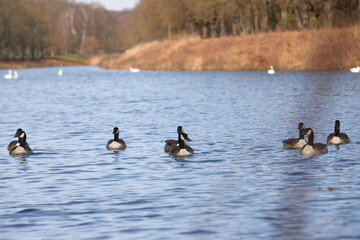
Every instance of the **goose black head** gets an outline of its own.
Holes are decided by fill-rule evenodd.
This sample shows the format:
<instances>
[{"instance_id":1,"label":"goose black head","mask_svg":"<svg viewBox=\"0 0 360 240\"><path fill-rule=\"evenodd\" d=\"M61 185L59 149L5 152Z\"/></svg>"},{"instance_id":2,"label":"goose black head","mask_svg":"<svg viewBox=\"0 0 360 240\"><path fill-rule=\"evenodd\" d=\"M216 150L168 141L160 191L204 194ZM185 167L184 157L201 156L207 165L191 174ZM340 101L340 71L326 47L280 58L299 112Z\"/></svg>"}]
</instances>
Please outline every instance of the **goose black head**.
<instances>
[{"instance_id":1,"label":"goose black head","mask_svg":"<svg viewBox=\"0 0 360 240\"><path fill-rule=\"evenodd\" d=\"M14 138L17 137L19 137L23 131L20 127L18 130L17 128L16 134L15 132Z\"/></svg>"},{"instance_id":2,"label":"goose black head","mask_svg":"<svg viewBox=\"0 0 360 240\"><path fill-rule=\"evenodd\" d=\"M26 133L23 131L20 132L18 137L21 139L26 139Z\"/></svg>"},{"instance_id":3,"label":"goose black head","mask_svg":"<svg viewBox=\"0 0 360 240\"><path fill-rule=\"evenodd\" d=\"M182 133L184 140L192 141L188 136L186 133Z\"/></svg>"},{"instance_id":4,"label":"goose black head","mask_svg":"<svg viewBox=\"0 0 360 240\"><path fill-rule=\"evenodd\" d=\"M298 125L298 129L301 130L299 129L304 129L305 128L304 123L300 122Z\"/></svg>"},{"instance_id":5,"label":"goose black head","mask_svg":"<svg viewBox=\"0 0 360 240\"><path fill-rule=\"evenodd\" d=\"M310 134L314 131L310 128L305 128L307 129L303 129L302 132L304 135L312 135Z\"/></svg>"},{"instance_id":6,"label":"goose black head","mask_svg":"<svg viewBox=\"0 0 360 240\"><path fill-rule=\"evenodd\" d=\"M183 131L183 130L182 126L178 126L177 131L178 133L182 133Z\"/></svg>"},{"instance_id":7,"label":"goose black head","mask_svg":"<svg viewBox=\"0 0 360 240\"><path fill-rule=\"evenodd\" d=\"M119 134L119 130L116 126L113 130L113 134Z\"/></svg>"}]
</instances>

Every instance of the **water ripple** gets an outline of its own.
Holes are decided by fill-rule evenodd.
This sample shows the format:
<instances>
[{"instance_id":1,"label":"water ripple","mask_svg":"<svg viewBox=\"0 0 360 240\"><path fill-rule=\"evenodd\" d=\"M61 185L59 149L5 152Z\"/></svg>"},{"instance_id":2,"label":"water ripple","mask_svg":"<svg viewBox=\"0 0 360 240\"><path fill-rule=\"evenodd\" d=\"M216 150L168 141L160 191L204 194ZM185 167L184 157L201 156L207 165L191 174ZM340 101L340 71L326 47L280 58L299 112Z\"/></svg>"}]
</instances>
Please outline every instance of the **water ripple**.
<instances>
[{"instance_id":1,"label":"water ripple","mask_svg":"<svg viewBox=\"0 0 360 240\"><path fill-rule=\"evenodd\" d=\"M0 219L1 239L50 239L182 239L358 239L360 205L359 190L359 142L360 129L358 112L360 81L347 71L314 72L300 71L279 71L270 79L262 71L224 72L166 72L143 71L136 75L126 71L106 71L93 67L63 67L64 75L60 79L55 68L19 69L21 80L3 82L0 91L0 166ZM327 135L333 131L335 119L341 120L341 128L353 141L346 145L328 147L330 153L309 158L303 157L298 150L283 149L282 140L297 136L297 125L300 121L314 129L316 142L325 142ZM177 139L177 125L182 125L193 141L187 143L196 151L193 156L182 159L163 152L165 139ZM19 126L27 132L27 141L35 152L22 158L9 156L5 149ZM112 131L115 126L119 127L121 136L129 146L123 151L113 152L106 149L106 142L113 137ZM26 92L26 97L17 97L20 92Z\"/></svg>"}]
</instances>

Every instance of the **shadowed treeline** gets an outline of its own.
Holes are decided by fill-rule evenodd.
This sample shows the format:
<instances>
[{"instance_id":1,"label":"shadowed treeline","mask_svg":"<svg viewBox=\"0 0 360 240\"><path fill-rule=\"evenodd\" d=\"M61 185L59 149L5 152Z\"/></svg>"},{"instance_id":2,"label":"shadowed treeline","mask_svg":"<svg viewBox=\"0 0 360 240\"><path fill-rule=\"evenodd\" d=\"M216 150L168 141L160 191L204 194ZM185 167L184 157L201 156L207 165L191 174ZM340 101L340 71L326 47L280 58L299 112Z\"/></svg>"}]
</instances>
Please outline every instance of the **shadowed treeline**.
<instances>
[{"instance_id":1,"label":"shadowed treeline","mask_svg":"<svg viewBox=\"0 0 360 240\"><path fill-rule=\"evenodd\" d=\"M276 69L345 69L359 64L359 29L354 26L360 25L360 13L359 0L229 0L201 0L197 1L185 0L141 0L137 6L132 12L128 21L131 28L128 32L128 37L134 43L141 43L138 46L120 55L106 58L101 62L100 66L105 68L126 69L131 66L144 69L159 70L248 70L267 69L270 65L274 65Z\"/></svg>"},{"instance_id":2,"label":"shadowed treeline","mask_svg":"<svg viewBox=\"0 0 360 240\"><path fill-rule=\"evenodd\" d=\"M80 55L85 56L93 54L118 52L122 48L121 33L123 18L127 16L130 12L122 12L121 14L105 10L102 6L91 4L76 3L72 1L62 0L0 0L0 58L5 59L31 59L49 57L54 57L60 55Z\"/></svg>"},{"instance_id":3,"label":"shadowed treeline","mask_svg":"<svg viewBox=\"0 0 360 240\"><path fill-rule=\"evenodd\" d=\"M0 0L0 60L53 58L59 56L79 55L85 57L97 55L101 59L103 54L123 53L119 58L113 57L102 61L101 66L108 68L121 68L131 66L136 66L146 69L177 69L206 70L221 69L228 70L251 69L263 69L273 64L278 69L336 69L347 68L358 63L355 57L358 52L357 31L356 26L360 25L360 0L186 0L140 0L135 9L119 12L109 11L96 3L88 4L67 0ZM97 58L93 63L99 63ZM169 42L163 41L168 38ZM343 28L347 30L337 30Z\"/></svg>"},{"instance_id":4,"label":"shadowed treeline","mask_svg":"<svg viewBox=\"0 0 360 240\"><path fill-rule=\"evenodd\" d=\"M195 34L201 36L202 38L245 35L277 31L296 31L310 29L323 29L356 26L360 24L360 15L359 0L195 0L141 0L138 5L133 11L131 15L130 20L132 31L129 32L134 41L151 41L155 39L170 38L169 34Z\"/></svg>"},{"instance_id":5,"label":"shadowed treeline","mask_svg":"<svg viewBox=\"0 0 360 240\"><path fill-rule=\"evenodd\" d=\"M322 30L318 31L310 30L298 32L272 33L244 36L246 37L228 37L209 39L201 39L198 37L193 37L185 38L174 41L156 41L138 46L121 55L108 57L103 59L100 64L101 67L112 69L127 69L132 66L148 70L260 70L267 69L270 65L274 65L276 69L298 70L303 69L317 70L334 69L346 69L360 64L359 56L360 52L360 28L353 28Z\"/></svg>"}]
</instances>

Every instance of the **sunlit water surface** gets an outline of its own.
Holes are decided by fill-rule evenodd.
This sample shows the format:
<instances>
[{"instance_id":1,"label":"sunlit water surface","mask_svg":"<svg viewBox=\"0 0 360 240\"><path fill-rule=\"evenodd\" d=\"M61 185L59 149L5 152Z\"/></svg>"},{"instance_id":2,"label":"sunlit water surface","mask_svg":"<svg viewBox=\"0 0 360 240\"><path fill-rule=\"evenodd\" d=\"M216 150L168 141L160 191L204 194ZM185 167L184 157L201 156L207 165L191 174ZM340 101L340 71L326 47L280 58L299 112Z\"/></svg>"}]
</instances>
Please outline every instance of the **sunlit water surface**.
<instances>
[{"instance_id":1,"label":"sunlit water surface","mask_svg":"<svg viewBox=\"0 0 360 240\"><path fill-rule=\"evenodd\" d=\"M360 75L344 71L315 72L297 71L277 72L274 76L262 72L199 72L143 71L136 73L125 71L108 71L93 67L65 67L63 77L57 76L58 68L21 69L17 80L7 80L1 77L0 100L0 239L59 239L360 239L360 233L360 123ZM305 158L296 150L282 149L282 140L298 136L297 125L300 120L315 131L315 142L325 142L327 135L333 131L335 119L341 120L341 131L347 133L352 140L348 145L329 146L329 154ZM177 125L181 125L193 141L188 143L195 151L194 156L179 160L163 152L164 141L170 138L177 139ZM23 128L27 134L27 141L35 152L25 158L10 157L6 149L17 128ZM118 153L107 151L105 145L112 136L112 129L116 126L120 128L120 137L126 141L128 148ZM1 75L5 75L8 70L0 70Z\"/></svg>"}]
</instances>

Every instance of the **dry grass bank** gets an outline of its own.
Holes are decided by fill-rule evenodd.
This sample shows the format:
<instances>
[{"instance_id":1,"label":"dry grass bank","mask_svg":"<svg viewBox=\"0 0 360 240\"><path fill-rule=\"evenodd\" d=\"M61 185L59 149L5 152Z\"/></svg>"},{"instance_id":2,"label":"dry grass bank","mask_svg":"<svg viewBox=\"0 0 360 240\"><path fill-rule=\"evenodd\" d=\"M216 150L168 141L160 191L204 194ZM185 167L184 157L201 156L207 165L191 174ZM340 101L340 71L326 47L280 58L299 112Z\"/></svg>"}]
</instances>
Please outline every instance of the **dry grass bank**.
<instances>
[{"instance_id":1,"label":"dry grass bank","mask_svg":"<svg viewBox=\"0 0 360 240\"><path fill-rule=\"evenodd\" d=\"M360 64L360 28L322 30L318 31L309 31L278 33L270 33L240 37L228 37L212 39L201 39L197 37L192 37L176 40L171 42L167 41L157 41L144 44L135 47L120 55L116 55L103 58L100 62L99 66L103 68L112 69L127 69L134 67L146 70L261 70L268 69L271 64L277 69L288 70L304 70L346 69Z\"/></svg>"},{"instance_id":2,"label":"dry grass bank","mask_svg":"<svg viewBox=\"0 0 360 240\"><path fill-rule=\"evenodd\" d=\"M80 60L76 60L57 58L42 58L44 59L40 59L30 60L31 59L23 60L0 60L0 69L8 69L21 68L42 67L48 67L57 66L55 67L62 66L71 66L84 65L88 64L84 61Z\"/></svg>"}]
</instances>

